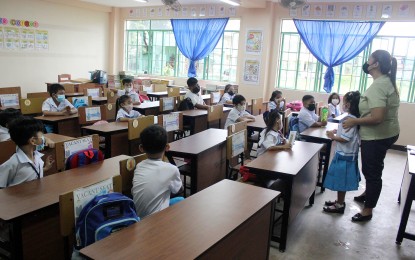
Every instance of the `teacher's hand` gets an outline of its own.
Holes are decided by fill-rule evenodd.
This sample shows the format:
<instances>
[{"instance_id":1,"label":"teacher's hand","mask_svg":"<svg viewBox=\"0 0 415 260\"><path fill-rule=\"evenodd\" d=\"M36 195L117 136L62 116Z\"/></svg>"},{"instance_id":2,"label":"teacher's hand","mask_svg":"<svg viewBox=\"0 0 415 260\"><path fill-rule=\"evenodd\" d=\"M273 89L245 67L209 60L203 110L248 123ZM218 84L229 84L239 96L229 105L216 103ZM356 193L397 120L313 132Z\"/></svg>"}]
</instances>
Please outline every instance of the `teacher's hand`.
<instances>
[{"instance_id":1,"label":"teacher's hand","mask_svg":"<svg viewBox=\"0 0 415 260\"><path fill-rule=\"evenodd\" d=\"M354 118L348 118L344 120L342 124L343 128L347 130L346 131L347 133L350 129L351 128L356 125L357 125L357 123Z\"/></svg>"}]
</instances>

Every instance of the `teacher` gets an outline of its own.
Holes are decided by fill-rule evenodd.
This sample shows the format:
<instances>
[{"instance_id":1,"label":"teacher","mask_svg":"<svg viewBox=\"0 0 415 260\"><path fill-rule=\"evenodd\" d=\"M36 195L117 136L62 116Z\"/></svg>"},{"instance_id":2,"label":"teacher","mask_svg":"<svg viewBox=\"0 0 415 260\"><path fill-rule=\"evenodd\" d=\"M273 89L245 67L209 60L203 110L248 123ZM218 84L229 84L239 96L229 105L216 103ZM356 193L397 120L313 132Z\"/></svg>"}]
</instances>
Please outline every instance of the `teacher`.
<instances>
[{"instance_id":1,"label":"teacher","mask_svg":"<svg viewBox=\"0 0 415 260\"><path fill-rule=\"evenodd\" d=\"M343 122L343 128L349 128L356 125L360 125L361 147L362 171L366 181L366 189L363 194L353 198L359 202L364 202L364 208L352 217L352 221L356 222L367 221L372 218L372 210L375 208L381 192L382 186L382 173L384 166L384 160L388 149L397 141L400 131L398 117L398 112L400 100L396 84L397 61L386 50L377 50L371 54L368 61L363 66L363 70L366 74L370 74L374 80L372 84L360 98L359 110L361 115L361 118L349 118Z\"/></svg>"}]
</instances>

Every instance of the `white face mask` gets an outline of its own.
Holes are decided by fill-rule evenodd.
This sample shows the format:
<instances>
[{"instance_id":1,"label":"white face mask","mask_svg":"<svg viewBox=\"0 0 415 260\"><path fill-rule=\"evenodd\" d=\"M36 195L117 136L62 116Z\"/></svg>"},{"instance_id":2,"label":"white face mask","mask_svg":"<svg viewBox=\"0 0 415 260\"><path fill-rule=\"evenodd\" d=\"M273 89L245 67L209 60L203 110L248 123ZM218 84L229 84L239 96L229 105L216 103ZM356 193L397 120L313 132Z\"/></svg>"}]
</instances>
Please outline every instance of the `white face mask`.
<instances>
[{"instance_id":1,"label":"white face mask","mask_svg":"<svg viewBox=\"0 0 415 260\"><path fill-rule=\"evenodd\" d=\"M127 92L131 92L132 90L132 88L125 88L126 93Z\"/></svg>"},{"instance_id":2,"label":"white face mask","mask_svg":"<svg viewBox=\"0 0 415 260\"><path fill-rule=\"evenodd\" d=\"M339 99L332 99L332 104L336 106L339 104Z\"/></svg>"},{"instance_id":3,"label":"white face mask","mask_svg":"<svg viewBox=\"0 0 415 260\"><path fill-rule=\"evenodd\" d=\"M246 109L246 105L239 105L235 108L240 112L247 110Z\"/></svg>"}]
</instances>

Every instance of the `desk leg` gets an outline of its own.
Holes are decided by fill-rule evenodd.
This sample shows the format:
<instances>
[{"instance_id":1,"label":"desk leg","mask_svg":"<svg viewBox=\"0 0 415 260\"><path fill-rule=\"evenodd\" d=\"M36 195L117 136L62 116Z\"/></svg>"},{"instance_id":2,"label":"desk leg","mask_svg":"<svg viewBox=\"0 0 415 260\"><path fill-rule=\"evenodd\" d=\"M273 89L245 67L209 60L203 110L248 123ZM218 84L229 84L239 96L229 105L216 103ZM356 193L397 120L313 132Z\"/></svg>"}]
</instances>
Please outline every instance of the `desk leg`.
<instances>
[{"instance_id":1,"label":"desk leg","mask_svg":"<svg viewBox=\"0 0 415 260\"><path fill-rule=\"evenodd\" d=\"M112 143L111 139L112 135L110 134L106 135L105 136L105 159L111 158L111 143Z\"/></svg>"},{"instance_id":2,"label":"desk leg","mask_svg":"<svg viewBox=\"0 0 415 260\"><path fill-rule=\"evenodd\" d=\"M329 165L330 161L331 150L332 146L332 141L330 141L326 143L326 148L325 159L323 172L322 181L320 184L321 190L322 193L323 191L324 193L325 189L323 186L328 170ZM319 181L319 178L318 179Z\"/></svg>"},{"instance_id":3,"label":"desk leg","mask_svg":"<svg viewBox=\"0 0 415 260\"><path fill-rule=\"evenodd\" d=\"M404 237L411 240L415 240L415 235L408 233L405 232L410 212L411 212L412 201L415 199L415 177L411 177L410 185L409 186L407 195L405 200L400 203L404 203L404 205L400 205L404 207L402 212L401 219L398 231L396 240L396 244L400 245L402 242ZM409 176L404 176L407 177Z\"/></svg>"},{"instance_id":4,"label":"desk leg","mask_svg":"<svg viewBox=\"0 0 415 260\"><path fill-rule=\"evenodd\" d=\"M23 253L22 234L21 222L20 220L16 220L13 224L10 225L11 227L10 233L11 237L10 236L11 246L11 259L23 259Z\"/></svg>"},{"instance_id":5,"label":"desk leg","mask_svg":"<svg viewBox=\"0 0 415 260\"><path fill-rule=\"evenodd\" d=\"M195 194L197 191L198 171L197 173L198 165L198 159L196 158L192 158L191 163L191 174L190 178L191 178L191 195Z\"/></svg>"},{"instance_id":6,"label":"desk leg","mask_svg":"<svg viewBox=\"0 0 415 260\"><path fill-rule=\"evenodd\" d=\"M275 241L279 242L279 249L281 252L285 252L287 240L288 232L289 221L291 204L291 197L293 185L293 179L291 178L287 178L289 179L285 180L286 190L284 190L284 195L283 193L284 200L284 204L282 220L281 229L281 237L278 237L273 235L272 240Z\"/></svg>"}]
</instances>

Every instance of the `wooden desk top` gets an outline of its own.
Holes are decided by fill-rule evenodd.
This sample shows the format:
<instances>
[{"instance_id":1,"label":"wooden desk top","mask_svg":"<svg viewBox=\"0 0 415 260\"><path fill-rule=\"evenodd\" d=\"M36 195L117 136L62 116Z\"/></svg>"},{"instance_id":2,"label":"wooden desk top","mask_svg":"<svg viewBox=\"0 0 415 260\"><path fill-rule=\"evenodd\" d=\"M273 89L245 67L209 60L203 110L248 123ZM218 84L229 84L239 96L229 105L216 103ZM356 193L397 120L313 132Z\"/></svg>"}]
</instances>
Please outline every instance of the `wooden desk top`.
<instances>
[{"instance_id":1,"label":"wooden desk top","mask_svg":"<svg viewBox=\"0 0 415 260\"><path fill-rule=\"evenodd\" d=\"M64 116L40 116L34 117L37 119L46 122L56 122L63 121L67 120L76 119L79 117L78 114L72 114L74 115Z\"/></svg>"},{"instance_id":2,"label":"wooden desk top","mask_svg":"<svg viewBox=\"0 0 415 260\"><path fill-rule=\"evenodd\" d=\"M148 109L155 108L160 106L160 101L149 101L151 102L146 102L142 103L139 105L132 106L136 109Z\"/></svg>"},{"instance_id":3,"label":"wooden desk top","mask_svg":"<svg viewBox=\"0 0 415 260\"><path fill-rule=\"evenodd\" d=\"M20 110L20 106L7 106L5 107L0 107L1 112L2 111L6 109L11 108L15 109Z\"/></svg>"},{"instance_id":4,"label":"wooden desk top","mask_svg":"<svg viewBox=\"0 0 415 260\"><path fill-rule=\"evenodd\" d=\"M279 173L290 175L296 175L312 158L316 153L318 153L323 146L323 144L311 143L309 142L295 141L295 144L293 145L292 150L268 151L254 160L245 166L251 169L256 170Z\"/></svg>"},{"instance_id":5,"label":"wooden desk top","mask_svg":"<svg viewBox=\"0 0 415 260\"><path fill-rule=\"evenodd\" d=\"M44 135L49 138L49 139L55 143L62 142L70 141L71 140L76 139L75 137L71 137L58 134L52 133L48 133Z\"/></svg>"},{"instance_id":6,"label":"wooden desk top","mask_svg":"<svg viewBox=\"0 0 415 260\"><path fill-rule=\"evenodd\" d=\"M73 93L65 93L66 98L67 97L71 97L84 96L84 93L80 92L77 92Z\"/></svg>"},{"instance_id":7,"label":"wooden desk top","mask_svg":"<svg viewBox=\"0 0 415 260\"><path fill-rule=\"evenodd\" d=\"M299 134L302 136L306 136L323 139L327 140L331 139L327 137L326 132L326 131L331 130L338 129L338 123L327 122L327 126L323 127L311 127Z\"/></svg>"},{"instance_id":8,"label":"wooden desk top","mask_svg":"<svg viewBox=\"0 0 415 260\"><path fill-rule=\"evenodd\" d=\"M213 147L226 141L227 134L227 130L210 128L204 131L198 133L176 141L171 143L170 144L170 148L168 152L176 152L181 153L192 154L196 155L201 153Z\"/></svg>"},{"instance_id":9,"label":"wooden desk top","mask_svg":"<svg viewBox=\"0 0 415 260\"><path fill-rule=\"evenodd\" d=\"M175 205L152 215L135 224L89 246L81 250L81 253L93 259L196 259L237 228L278 196L280 192L228 180L224 180L197 193Z\"/></svg>"},{"instance_id":10,"label":"wooden desk top","mask_svg":"<svg viewBox=\"0 0 415 260\"><path fill-rule=\"evenodd\" d=\"M92 101L107 101L107 97L92 97Z\"/></svg>"},{"instance_id":11,"label":"wooden desk top","mask_svg":"<svg viewBox=\"0 0 415 260\"><path fill-rule=\"evenodd\" d=\"M262 114L255 116L255 121L253 122L249 122L247 123L247 127L250 127L258 129L260 128L262 129L266 128L266 125L264 121L263 116Z\"/></svg>"},{"instance_id":12,"label":"wooden desk top","mask_svg":"<svg viewBox=\"0 0 415 260\"><path fill-rule=\"evenodd\" d=\"M150 92L146 94L149 96L166 96L168 95L167 91L162 91L160 92ZM181 89L180 94L186 94L187 91L183 90L182 91Z\"/></svg>"},{"instance_id":13,"label":"wooden desk top","mask_svg":"<svg viewBox=\"0 0 415 260\"><path fill-rule=\"evenodd\" d=\"M82 187L88 186L112 177L119 174L119 161L129 158L129 156L121 155L106 160L83 167L78 168L47 176L41 179L28 182L0 190L0 219L5 220L11 220L21 216L49 206L58 203L60 194Z\"/></svg>"},{"instance_id":14,"label":"wooden desk top","mask_svg":"<svg viewBox=\"0 0 415 260\"><path fill-rule=\"evenodd\" d=\"M99 125L95 125L85 126L81 128L83 129L92 131L95 133L108 133L124 131L128 131L128 122L111 122L111 123Z\"/></svg>"},{"instance_id":15,"label":"wooden desk top","mask_svg":"<svg viewBox=\"0 0 415 260\"><path fill-rule=\"evenodd\" d=\"M204 116L207 115L207 110L201 109L195 109L191 110L181 111L183 114L183 116L194 117ZM227 107L223 107L223 112L229 112L232 108Z\"/></svg>"}]
</instances>

